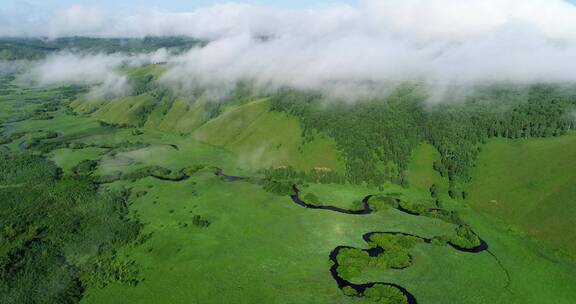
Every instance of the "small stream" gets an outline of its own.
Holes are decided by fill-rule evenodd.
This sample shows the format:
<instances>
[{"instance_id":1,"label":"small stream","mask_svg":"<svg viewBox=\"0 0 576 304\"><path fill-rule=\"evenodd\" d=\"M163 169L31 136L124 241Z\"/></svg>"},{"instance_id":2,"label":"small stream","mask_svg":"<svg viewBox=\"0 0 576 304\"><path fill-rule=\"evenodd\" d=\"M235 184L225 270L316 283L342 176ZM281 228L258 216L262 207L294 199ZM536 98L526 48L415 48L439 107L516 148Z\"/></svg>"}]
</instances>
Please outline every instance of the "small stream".
<instances>
[{"instance_id":1,"label":"small stream","mask_svg":"<svg viewBox=\"0 0 576 304\"><path fill-rule=\"evenodd\" d=\"M338 273L339 264L337 260L338 255L342 249L356 249L358 248L343 246L338 246L330 253L329 257L333 264L329 271L341 290L347 287L354 289L360 297L368 289L378 285L390 286L398 289L406 298L408 304L417 304L416 297L405 288L396 284L387 282L371 282L363 284L355 284L341 277ZM326 210L328 211L351 215L369 215L375 211L370 207L369 202L373 195L366 196L362 201L362 209L356 210L351 210L329 205L316 205L308 203L301 199L300 195L300 191L295 184L293 187L294 192L291 196L292 201L299 206L310 209ZM479 237L480 243L477 247L471 248L463 248L449 242L447 243L454 249L461 252L476 254L483 252L487 252L494 257L500 266L505 272L508 279L507 287L510 279L508 272L494 254L488 250L489 245ZM411 236L421 239L425 244L432 244L432 239L401 232L370 232L363 235L363 240L369 244L371 241L371 237L376 234L385 234ZM217 168L215 174L231 182L247 179L243 177L229 176L224 174L222 169ZM385 252L383 248L378 247L360 250L368 253L370 257L377 257ZM396 209L407 214L414 216L421 216L420 214L403 208L398 205ZM430 209L434 211L439 209Z\"/></svg>"},{"instance_id":2,"label":"small stream","mask_svg":"<svg viewBox=\"0 0 576 304\"><path fill-rule=\"evenodd\" d=\"M3 130L0 131L0 136L11 133L15 128L15 126L11 125L5 125Z\"/></svg>"},{"instance_id":3,"label":"small stream","mask_svg":"<svg viewBox=\"0 0 576 304\"><path fill-rule=\"evenodd\" d=\"M216 168L215 175L219 177L221 177L225 180L229 182L232 182L244 180L249 179L245 177L232 176L224 174L222 169L220 168Z\"/></svg>"}]
</instances>

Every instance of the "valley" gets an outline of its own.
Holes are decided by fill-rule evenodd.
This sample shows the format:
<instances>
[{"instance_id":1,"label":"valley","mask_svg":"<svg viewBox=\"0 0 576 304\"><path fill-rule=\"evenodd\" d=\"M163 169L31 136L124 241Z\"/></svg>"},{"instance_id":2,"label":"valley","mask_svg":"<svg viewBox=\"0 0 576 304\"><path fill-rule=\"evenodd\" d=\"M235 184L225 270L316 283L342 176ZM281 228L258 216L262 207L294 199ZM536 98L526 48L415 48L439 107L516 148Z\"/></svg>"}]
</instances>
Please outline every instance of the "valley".
<instances>
[{"instance_id":1,"label":"valley","mask_svg":"<svg viewBox=\"0 0 576 304\"><path fill-rule=\"evenodd\" d=\"M8 90L0 98L2 173L0 194L18 200L13 191L22 187L65 187L63 183L82 180L98 194L125 193L121 215L107 215L118 219L117 232L102 231L86 245L77 245L76 236L57 240L40 228L35 235L16 224L26 216L16 201L2 213L3 226L15 227L13 232L3 231L4 269L13 263L24 265L3 274L24 281L40 278L67 289L52 289L56 297L69 297L73 290L80 302L90 303L568 303L576 297L576 276L569 222L573 214L569 204L574 174L567 169L573 161L574 132L568 127L562 135L545 138L486 138L470 144L475 150L452 150L461 153L478 152L473 165L458 172L455 167L437 168L447 154L438 152L450 142L434 145L416 135L418 129L398 124L385 126L385 130L408 134L398 142L411 152L406 158L382 150L380 157L353 150L342 138L354 138L356 146L370 142L369 134L358 138L313 126L314 111L302 116L303 110L279 111L277 96L249 96L217 105L216 115L203 101L159 98L160 86L134 96L99 102L83 100L81 88L55 86L46 88L25 87L13 80L3 80ZM63 260L69 269L70 284L61 281L55 274L34 270L33 261L20 259L14 252L25 252L29 241L53 242L58 259L42 261L46 266ZM16 155L26 155L56 170L51 180L29 178L41 170L23 171ZM57 198L82 214L89 211L80 198ZM60 216L67 209L48 209L29 227L46 227L42 216ZM385 117L414 114L400 105ZM146 67L133 75L155 74L159 67ZM12 293L1 302L12 303L19 298ZM2 285L3 291L27 287ZM368 118L360 126L375 129ZM74 228L82 238L93 234ZM382 110L372 104L368 110L375 114ZM70 221L72 227L85 227L82 222ZM116 240L112 236L126 233L131 236ZM449 129L441 129L446 138L452 138ZM43 197L34 197L35 203L44 204ZM34 292L20 297L42 296Z\"/></svg>"}]
</instances>

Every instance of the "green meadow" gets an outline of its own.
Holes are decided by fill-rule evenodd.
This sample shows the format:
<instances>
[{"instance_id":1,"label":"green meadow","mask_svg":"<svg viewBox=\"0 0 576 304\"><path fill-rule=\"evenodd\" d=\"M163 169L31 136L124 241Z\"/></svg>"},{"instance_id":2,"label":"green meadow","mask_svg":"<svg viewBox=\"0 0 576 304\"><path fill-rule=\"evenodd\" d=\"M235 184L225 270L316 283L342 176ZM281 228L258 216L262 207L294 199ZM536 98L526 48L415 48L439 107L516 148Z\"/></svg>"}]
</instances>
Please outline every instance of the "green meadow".
<instances>
[{"instance_id":1,"label":"green meadow","mask_svg":"<svg viewBox=\"0 0 576 304\"><path fill-rule=\"evenodd\" d=\"M6 155L35 155L60 168L62 175L55 174L56 185L66 179L82 179L97 189L97 193L125 193L127 198L115 210L120 210L118 229L138 223L135 236L112 242L109 233L81 259L56 254L70 263L70 274L80 282L83 295L75 300L85 303L407 303L346 295L338 286L330 272L330 254L338 245L369 249L362 236L370 232L401 232L428 238L452 235L459 225L467 225L489 245L488 250L477 253L460 251L447 245L420 242L410 249L411 265L403 270L370 265L349 279L354 283L387 282L404 287L421 303L465 303L482 304L505 303L573 303L576 298L576 263L554 249L574 254L576 233L572 226L576 210L572 202L575 196L576 133L544 139L491 139L483 146L472 172L466 199L452 199L446 194L450 184L432 166L442 157L432 144L420 143L412 152L403 185L387 182L377 187L368 183L327 183L305 180L299 185L303 199L314 196L320 205L356 210L367 195L383 195L401 199L407 202L458 214L463 222L458 224L432 217L411 215L397 208L388 208L366 215L356 215L306 208L293 202L289 196L265 191L262 169L290 167L302 172L346 173L346 161L334 138L319 133L305 139L301 122L289 113L271 111L268 98L249 100L223 107L217 117L210 117L202 101L195 103L179 98L147 112L143 120L142 111L153 102L150 93L97 102L71 98L49 113L50 118L29 116L46 101L61 97L59 88L36 89L15 86L12 94L0 97L0 117L3 129L22 136L3 144ZM198 167L179 181L163 180L150 172L163 172L168 175L193 166ZM225 174L251 178L232 182L215 175L216 168L222 168ZM155 68L127 71L133 77L162 73ZM29 232L22 232L10 246L25 246ZM0 192L20 185L0 178ZM125 174L110 182L99 183L97 178L119 173ZM94 160L94 167L80 175L78 166ZM46 214L58 218L66 210L49 209ZM439 197L431 197L430 188L435 183L439 188ZM58 247L69 248L71 240L57 240ZM16 169L3 172L10 177ZM59 136L45 136L56 131ZM3 242L10 239L3 233Z\"/></svg>"},{"instance_id":2,"label":"green meadow","mask_svg":"<svg viewBox=\"0 0 576 304\"><path fill-rule=\"evenodd\" d=\"M572 168L576 168L576 133L572 132L565 136L544 139L500 140L492 140L484 146L473 173L473 181L470 188L470 205L475 209L494 216L512 229L530 236L551 247L576 257L576 231L573 226L576 215L576 186L576 177Z\"/></svg>"},{"instance_id":3,"label":"green meadow","mask_svg":"<svg viewBox=\"0 0 576 304\"><path fill-rule=\"evenodd\" d=\"M336 149L335 142L327 137L319 137L310 142L304 142L301 136L302 131L297 119L285 114L269 111L269 104L267 100L257 100L231 109L197 129L194 133L195 138L215 145L222 146L238 155L242 162L254 168L262 168L291 166L304 171L317 168L339 172L344 172L342 157Z\"/></svg>"}]
</instances>

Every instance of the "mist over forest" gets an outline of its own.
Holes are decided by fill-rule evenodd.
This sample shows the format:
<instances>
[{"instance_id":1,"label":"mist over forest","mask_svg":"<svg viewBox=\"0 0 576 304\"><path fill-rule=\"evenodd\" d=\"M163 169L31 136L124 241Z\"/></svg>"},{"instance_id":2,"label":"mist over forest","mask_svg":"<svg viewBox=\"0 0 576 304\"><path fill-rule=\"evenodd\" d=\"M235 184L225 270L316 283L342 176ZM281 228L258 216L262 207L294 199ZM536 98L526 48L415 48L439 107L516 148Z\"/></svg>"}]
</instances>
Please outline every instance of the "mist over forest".
<instances>
[{"instance_id":1,"label":"mist over forest","mask_svg":"<svg viewBox=\"0 0 576 304\"><path fill-rule=\"evenodd\" d=\"M215 304L239 303L398 304L573 304L576 297L576 173L576 3L568 0L295 0L222 2L218 0L180 1L112 0L8 0L0 6L0 304L180 303Z\"/></svg>"}]
</instances>

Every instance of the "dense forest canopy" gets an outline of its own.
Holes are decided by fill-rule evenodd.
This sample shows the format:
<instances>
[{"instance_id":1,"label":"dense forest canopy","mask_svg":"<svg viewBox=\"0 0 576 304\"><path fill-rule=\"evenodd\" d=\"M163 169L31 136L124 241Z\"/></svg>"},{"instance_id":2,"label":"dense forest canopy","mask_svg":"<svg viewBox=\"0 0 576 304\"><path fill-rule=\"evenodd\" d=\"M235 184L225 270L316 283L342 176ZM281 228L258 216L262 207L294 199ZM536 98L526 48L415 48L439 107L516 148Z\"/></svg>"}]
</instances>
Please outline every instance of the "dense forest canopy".
<instances>
[{"instance_id":1,"label":"dense forest canopy","mask_svg":"<svg viewBox=\"0 0 576 304\"><path fill-rule=\"evenodd\" d=\"M99 190L98 186L89 176L77 176L63 177L59 168L41 156L28 153L11 152L3 147L0 151L0 227L0 303L77 303L88 286L104 286L112 282L138 284L137 271L130 263L119 263L114 260L116 249L137 239L142 225L128 217L127 201L130 193L126 191Z\"/></svg>"}]
</instances>

